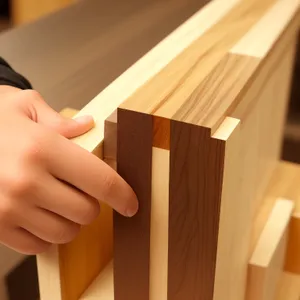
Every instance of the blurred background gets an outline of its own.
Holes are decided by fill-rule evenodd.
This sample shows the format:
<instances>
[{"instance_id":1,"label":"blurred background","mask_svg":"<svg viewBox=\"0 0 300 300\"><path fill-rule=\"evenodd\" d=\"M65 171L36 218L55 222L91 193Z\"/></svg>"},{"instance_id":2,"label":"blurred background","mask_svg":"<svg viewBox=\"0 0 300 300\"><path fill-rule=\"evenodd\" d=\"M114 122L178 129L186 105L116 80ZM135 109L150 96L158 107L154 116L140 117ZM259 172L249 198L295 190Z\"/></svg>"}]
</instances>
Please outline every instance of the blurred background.
<instances>
[{"instance_id":1,"label":"blurred background","mask_svg":"<svg viewBox=\"0 0 300 300\"><path fill-rule=\"evenodd\" d=\"M85 1L91 3L88 9L80 11L83 20L79 21L81 27L86 27L86 33L91 32L95 24L99 24L95 20L101 18L98 14L97 9L93 14L93 5L100 10L102 9L97 1L93 0L0 0L0 36L8 29L21 27L44 18L49 15L54 14L64 9L68 10L70 6L76 2L81 2ZM0 300L38 300L39 298L37 274L35 257L24 257L7 249L0 245ZM293 72L293 76L288 113L286 121L283 144L282 145L282 159L300 164L300 72L299 45L296 57L296 61ZM0 49L4 46L2 41L15 41L19 40L21 36L17 32L0 39ZM68 94L70 90L68 84L74 89L75 83L72 87L72 81L69 77L65 80L65 84L67 92L63 95L72 99L73 96ZM88 82L86 88L83 92L87 99L91 99L92 94L87 94L90 92L92 83ZM34 26L22 30L22 36L28 32L28 36L35 34ZM65 21L66 26L74 29L70 23L75 14L70 12L69 19ZM93 93L98 93L100 88L97 81L94 84L95 88ZM48 93L55 98L57 97L52 86ZM49 46L40 35L41 44L45 45L45 49ZM59 82L56 87L59 93L63 94ZM96 74L100 65L95 64ZM47 29L46 21L41 23ZM48 23L54 24L54 19ZM51 72L49 68L45 73ZM73 78L75 74L69 74ZM82 11L87 12L82 15ZM86 24L91 24L89 28ZM23 66L25 70L26 62ZM77 89L75 93L80 93ZM122 67L126 68L125 63ZM122 65L121 61L117 63ZM120 68L116 71L120 72ZM78 98L82 98L81 94Z\"/></svg>"}]
</instances>

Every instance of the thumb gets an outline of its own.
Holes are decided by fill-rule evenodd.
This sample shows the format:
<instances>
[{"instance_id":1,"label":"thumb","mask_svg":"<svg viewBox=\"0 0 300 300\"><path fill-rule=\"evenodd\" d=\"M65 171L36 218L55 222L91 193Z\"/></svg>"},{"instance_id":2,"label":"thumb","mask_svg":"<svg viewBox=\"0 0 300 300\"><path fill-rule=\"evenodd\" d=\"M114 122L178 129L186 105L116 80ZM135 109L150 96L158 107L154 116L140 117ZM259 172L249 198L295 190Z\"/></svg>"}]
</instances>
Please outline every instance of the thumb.
<instances>
[{"instance_id":1,"label":"thumb","mask_svg":"<svg viewBox=\"0 0 300 300\"><path fill-rule=\"evenodd\" d=\"M31 99L33 113L31 113L32 119L39 124L43 125L48 128L67 138L72 138L81 135L85 133L94 127L94 121L92 116L81 116L73 119L65 117L61 115L49 106L39 94L38 94L31 98Z\"/></svg>"}]
</instances>

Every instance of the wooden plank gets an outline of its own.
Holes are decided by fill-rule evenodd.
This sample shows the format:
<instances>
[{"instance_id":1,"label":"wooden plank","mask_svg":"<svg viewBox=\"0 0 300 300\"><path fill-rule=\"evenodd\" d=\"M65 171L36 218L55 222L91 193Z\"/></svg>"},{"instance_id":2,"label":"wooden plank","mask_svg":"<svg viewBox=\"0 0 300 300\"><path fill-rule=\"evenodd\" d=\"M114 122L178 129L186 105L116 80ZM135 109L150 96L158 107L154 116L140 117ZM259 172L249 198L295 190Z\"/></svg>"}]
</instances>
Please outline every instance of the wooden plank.
<instances>
[{"instance_id":1,"label":"wooden plank","mask_svg":"<svg viewBox=\"0 0 300 300\"><path fill-rule=\"evenodd\" d=\"M235 0L225 1L216 0L211 2L201 9L164 39L154 47L145 55L128 69L120 76L110 84L81 110L78 115L92 114L95 118L96 127L87 134L73 140L82 145L91 152L97 147L103 143L104 133L104 121L116 108L133 94L147 82L151 78L155 76L194 41L211 28L216 23L226 15L240 0Z\"/></svg>"},{"instance_id":2,"label":"wooden plank","mask_svg":"<svg viewBox=\"0 0 300 300\"><path fill-rule=\"evenodd\" d=\"M290 227L288 239L288 243L286 256L285 267L285 271L300 275L300 215L295 213L291 220L290 225Z\"/></svg>"},{"instance_id":3,"label":"wooden plank","mask_svg":"<svg viewBox=\"0 0 300 300\"><path fill-rule=\"evenodd\" d=\"M274 299L276 295L278 285L282 274L285 257L289 224L294 207L293 201L282 199L278 199L275 204L275 205L261 234L253 254L250 259L249 266L247 293L247 300L265 300Z\"/></svg>"},{"instance_id":4,"label":"wooden plank","mask_svg":"<svg viewBox=\"0 0 300 300\"><path fill-rule=\"evenodd\" d=\"M105 121L104 129L104 133L105 141L103 147L103 155L105 160L116 160L117 156L117 111L114 111Z\"/></svg>"},{"instance_id":5,"label":"wooden plank","mask_svg":"<svg viewBox=\"0 0 300 300\"><path fill-rule=\"evenodd\" d=\"M121 109L118 109L118 127L117 168L118 172L131 186L137 195L139 202L139 211L133 218L127 218L116 213L114 215L114 292L116 300L139 299L149 300L149 281L150 235L151 201L152 144L152 127L153 125L151 116Z\"/></svg>"},{"instance_id":6,"label":"wooden plank","mask_svg":"<svg viewBox=\"0 0 300 300\"><path fill-rule=\"evenodd\" d=\"M161 117L169 118L173 118L185 102L210 73L223 57L246 32L262 17L276 0L267 0L263 1L251 0L238 2L235 6L231 6L231 9L216 22L211 24L210 20L213 14L207 15L208 21L210 28L190 44L188 48L180 54L154 77L145 84L142 89L138 90L124 102L124 107L131 108L140 112L151 113ZM206 105L201 101L197 101L197 107L205 106L209 110L211 105ZM180 121L191 122L187 119L180 119ZM243 15L243 21L239 21ZM239 22L239 26L235 25Z\"/></svg>"},{"instance_id":7,"label":"wooden plank","mask_svg":"<svg viewBox=\"0 0 300 300\"><path fill-rule=\"evenodd\" d=\"M168 265L168 231L169 217L168 219L169 211L169 183L170 161L170 152L169 150L153 147L152 152L152 174L151 221L150 252L150 283L149 298L150 300L167 299Z\"/></svg>"},{"instance_id":8,"label":"wooden plank","mask_svg":"<svg viewBox=\"0 0 300 300\"><path fill-rule=\"evenodd\" d=\"M295 275L291 273L286 272L282 274L280 281L277 295L276 300L299 300L300 298L300 277L299 275Z\"/></svg>"},{"instance_id":9,"label":"wooden plank","mask_svg":"<svg viewBox=\"0 0 300 300\"><path fill-rule=\"evenodd\" d=\"M113 219L112 210L108 205L102 204L100 213L97 219L91 224L82 228L78 236L71 243L60 245L53 245L48 252L37 255L37 260L41 300L50 300L54 299L61 300L77 300L80 296L97 276L100 272L112 258L113 252ZM67 108L60 112L66 117L71 117L78 112L73 109ZM96 147L95 152L99 154Z\"/></svg>"},{"instance_id":10,"label":"wooden plank","mask_svg":"<svg viewBox=\"0 0 300 300\"><path fill-rule=\"evenodd\" d=\"M113 274L113 262L110 262L94 281L86 291L79 300L115 300L114 295Z\"/></svg>"},{"instance_id":11,"label":"wooden plank","mask_svg":"<svg viewBox=\"0 0 300 300\"><path fill-rule=\"evenodd\" d=\"M168 300L194 299L195 296L210 300L213 296L215 270L218 234L218 228L223 170L225 145L220 141L211 139L209 130L193 125L175 121L171 121L170 174L169 227L168 264Z\"/></svg>"}]
</instances>

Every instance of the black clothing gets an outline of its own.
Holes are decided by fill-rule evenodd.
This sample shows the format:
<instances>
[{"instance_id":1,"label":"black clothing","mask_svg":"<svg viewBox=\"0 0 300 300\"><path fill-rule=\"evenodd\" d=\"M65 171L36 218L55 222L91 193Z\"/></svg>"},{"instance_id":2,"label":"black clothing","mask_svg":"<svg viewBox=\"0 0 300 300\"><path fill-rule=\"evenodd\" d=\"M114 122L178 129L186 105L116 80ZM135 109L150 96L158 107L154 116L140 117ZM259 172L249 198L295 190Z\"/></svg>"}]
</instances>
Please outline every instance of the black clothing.
<instances>
[{"instance_id":1,"label":"black clothing","mask_svg":"<svg viewBox=\"0 0 300 300\"><path fill-rule=\"evenodd\" d=\"M15 71L4 59L0 57L0 85L8 85L16 87L24 90L27 89L32 89L32 87L29 81L23 76Z\"/></svg>"}]
</instances>

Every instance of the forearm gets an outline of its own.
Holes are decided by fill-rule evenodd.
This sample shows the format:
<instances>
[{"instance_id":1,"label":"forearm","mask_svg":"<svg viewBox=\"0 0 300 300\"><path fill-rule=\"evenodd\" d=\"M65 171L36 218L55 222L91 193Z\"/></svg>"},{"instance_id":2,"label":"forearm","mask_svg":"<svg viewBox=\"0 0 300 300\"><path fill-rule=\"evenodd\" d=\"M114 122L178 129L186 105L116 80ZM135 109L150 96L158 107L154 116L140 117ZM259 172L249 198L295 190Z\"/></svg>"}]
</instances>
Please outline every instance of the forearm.
<instances>
[{"instance_id":1,"label":"forearm","mask_svg":"<svg viewBox=\"0 0 300 300\"><path fill-rule=\"evenodd\" d=\"M22 89L31 89L32 87L29 81L23 76L15 71L5 60L0 57L0 86L3 85L10 86Z\"/></svg>"}]
</instances>

